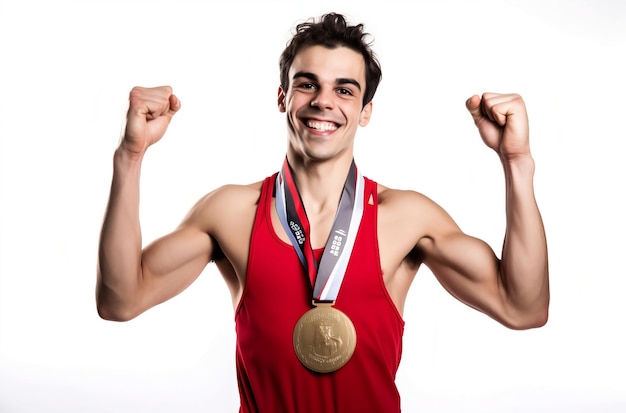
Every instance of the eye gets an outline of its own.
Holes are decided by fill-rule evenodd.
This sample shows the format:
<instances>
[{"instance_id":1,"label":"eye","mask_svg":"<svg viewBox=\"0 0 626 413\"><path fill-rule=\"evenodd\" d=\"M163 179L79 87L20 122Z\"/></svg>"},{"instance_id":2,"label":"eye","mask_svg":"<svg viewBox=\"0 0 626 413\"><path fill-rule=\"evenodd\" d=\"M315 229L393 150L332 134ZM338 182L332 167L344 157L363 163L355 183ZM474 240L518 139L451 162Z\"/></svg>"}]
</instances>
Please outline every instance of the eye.
<instances>
[{"instance_id":1,"label":"eye","mask_svg":"<svg viewBox=\"0 0 626 413\"><path fill-rule=\"evenodd\" d=\"M308 82L304 82L298 85L298 87L302 89L314 89L317 87L314 83Z\"/></svg>"},{"instance_id":2,"label":"eye","mask_svg":"<svg viewBox=\"0 0 626 413\"><path fill-rule=\"evenodd\" d=\"M341 88L337 89L337 91L339 94L346 95L352 95L352 91L346 88Z\"/></svg>"}]
</instances>

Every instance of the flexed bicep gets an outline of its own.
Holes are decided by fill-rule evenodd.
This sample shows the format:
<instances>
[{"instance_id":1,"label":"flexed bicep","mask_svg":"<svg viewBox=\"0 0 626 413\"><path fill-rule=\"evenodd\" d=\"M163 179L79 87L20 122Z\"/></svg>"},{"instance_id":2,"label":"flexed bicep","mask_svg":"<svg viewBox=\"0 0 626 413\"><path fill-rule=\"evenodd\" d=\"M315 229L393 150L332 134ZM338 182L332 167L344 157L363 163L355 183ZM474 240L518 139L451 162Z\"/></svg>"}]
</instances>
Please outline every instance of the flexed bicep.
<instances>
[{"instance_id":1,"label":"flexed bicep","mask_svg":"<svg viewBox=\"0 0 626 413\"><path fill-rule=\"evenodd\" d=\"M449 293L467 305L484 313L505 325L512 327L511 319L514 315L507 304L506 286L500 276L500 261L489 245L480 239L465 234L458 229L420 240L418 247L424 252L424 264L428 266L441 284Z\"/></svg>"},{"instance_id":2,"label":"flexed bicep","mask_svg":"<svg viewBox=\"0 0 626 413\"><path fill-rule=\"evenodd\" d=\"M173 232L158 239L146 247L142 255L142 274L144 286L144 293L142 299L142 307L149 308L178 294L188 287L201 273L211 259L216 246L214 240L205 232L194 226L183 224Z\"/></svg>"}]
</instances>

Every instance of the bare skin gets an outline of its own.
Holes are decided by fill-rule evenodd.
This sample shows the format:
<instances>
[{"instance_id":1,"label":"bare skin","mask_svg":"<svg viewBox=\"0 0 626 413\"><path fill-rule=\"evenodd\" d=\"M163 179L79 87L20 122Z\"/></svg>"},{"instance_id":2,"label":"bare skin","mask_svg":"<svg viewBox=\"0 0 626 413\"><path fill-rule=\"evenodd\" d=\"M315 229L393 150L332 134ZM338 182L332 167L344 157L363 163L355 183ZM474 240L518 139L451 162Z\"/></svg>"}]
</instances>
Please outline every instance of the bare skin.
<instances>
[{"instance_id":1,"label":"bare skin","mask_svg":"<svg viewBox=\"0 0 626 413\"><path fill-rule=\"evenodd\" d=\"M427 265L446 289L458 299L510 328L524 329L542 326L547 320L549 298L547 249L543 224L535 201L533 186L534 162L529 149L528 122L524 102L519 95L488 93L468 99L466 105L485 144L496 152L501 160L505 174L507 226L500 260L487 243L463 233L442 207L418 192L396 190L379 185L378 235L381 266L386 287L401 315L410 286L421 264ZM180 293L196 279L210 261L215 261L230 290L233 306L237 306L246 281L246 270L252 226L261 189L261 181L245 186L228 185L217 189L199 200L175 231L153 242L143 250L139 218L139 183L141 162L149 146L159 141L181 105L169 86L154 88L134 88L130 94L126 132L114 157L114 172L110 198L101 234L97 288L97 307L102 318L121 321L128 320ZM311 241L314 248L322 248L328 237L346 175L353 157L354 138L358 127L366 126L372 114L372 104L361 104L365 86L365 71L362 56L342 46L335 49L313 46L299 52L291 66L289 90L278 89L278 109L286 115L288 135L287 154L311 224ZM274 232L286 242L290 242L273 211Z\"/></svg>"}]
</instances>

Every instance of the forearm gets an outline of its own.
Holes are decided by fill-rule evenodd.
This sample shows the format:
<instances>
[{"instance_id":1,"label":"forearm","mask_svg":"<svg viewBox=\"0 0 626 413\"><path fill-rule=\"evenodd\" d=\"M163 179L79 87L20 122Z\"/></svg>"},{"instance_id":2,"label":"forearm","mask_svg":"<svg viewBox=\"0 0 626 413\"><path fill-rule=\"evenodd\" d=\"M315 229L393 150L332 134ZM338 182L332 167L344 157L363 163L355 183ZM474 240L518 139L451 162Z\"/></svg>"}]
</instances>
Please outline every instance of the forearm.
<instances>
[{"instance_id":1,"label":"forearm","mask_svg":"<svg viewBox=\"0 0 626 413\"><path fill-rule=\"evenodd\" d=\"M138 292L141 279L141 265L142 243L139 216L139 187L141 163L141 157L129 155L124 149L120 148L115 152L113 174L109 202L107 207L100 237L97 289L97 302L98 310L103 318L121 318L114 314L130 304Z\"/></svg>"},{"instance_id":2,"label":"forearm","mask_svg":"<svg viewBox=\"0 0 626 413\"><path fill-rule=\"evenodd\" d=\"M533 183L534 169L534 162L531 155L517 157L511 160L503 159L506 181L506 216L507 224L501 263L501 272L502 284L506 291L507 300L513 312L520 318L533 325L540 325L546 322L549 299L548 266L548 258L546 237L540 212L535 199Z\"/></svg>"}]
</instances>

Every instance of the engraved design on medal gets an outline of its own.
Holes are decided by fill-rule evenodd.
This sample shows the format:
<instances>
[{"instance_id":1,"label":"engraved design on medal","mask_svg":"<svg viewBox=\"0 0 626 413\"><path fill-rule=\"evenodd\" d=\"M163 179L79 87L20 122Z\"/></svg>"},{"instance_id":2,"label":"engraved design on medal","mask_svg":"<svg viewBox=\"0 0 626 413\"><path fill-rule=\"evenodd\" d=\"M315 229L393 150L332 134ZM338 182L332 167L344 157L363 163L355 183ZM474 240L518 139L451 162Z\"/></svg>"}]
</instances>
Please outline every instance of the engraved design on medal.
<instances>
[{"instance_id":1,"label":"engraved design on medal","mask_svg":"<svg viewBox=\"0 0 626 413\"><path fill-rule=\"evenodd\" d=\"M333 372L346 364L354 352L356 344L356 331L349 317L344 313L332 307L331 304L323 303L305 313L298 322L294 330L293 343L296 354L302 364L313 371L321 373Z\"/></svg>"}]
</instances>

